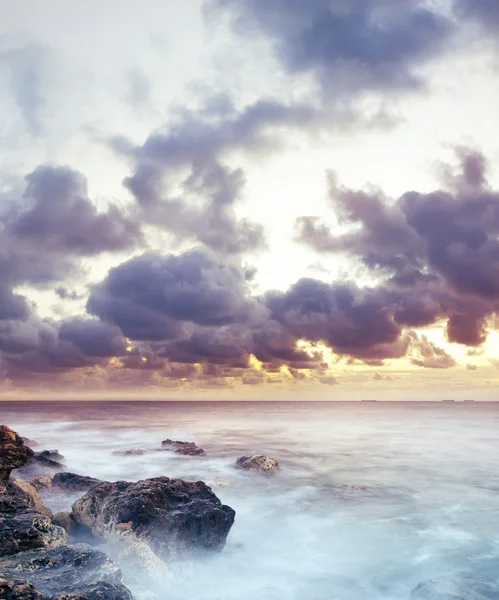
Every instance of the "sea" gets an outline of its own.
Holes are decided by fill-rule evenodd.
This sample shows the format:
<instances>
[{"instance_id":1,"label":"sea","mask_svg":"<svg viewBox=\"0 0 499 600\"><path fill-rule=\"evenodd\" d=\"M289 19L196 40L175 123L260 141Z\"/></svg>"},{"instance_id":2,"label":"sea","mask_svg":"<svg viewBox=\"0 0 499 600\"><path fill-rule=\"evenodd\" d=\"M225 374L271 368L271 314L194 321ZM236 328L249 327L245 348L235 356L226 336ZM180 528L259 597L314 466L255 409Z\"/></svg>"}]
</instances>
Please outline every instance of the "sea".
<instances>
[{"instance_id":1,"label":"sea","mask_svg":"<svg viewBox=\"0 0 499 600\"><path fill-rule=\"evenodd\" d=\"M137 600L392 600L408 600L417 584L433 579L470 577L489 582L499 577L499 403L379 402L210 402L206 401L160 402L141 401L41 402L0 402L0 421L39 443L39 449L56 449L66 457L67 470L109 481L141 479L162 476L207 482L222 502L237 512L223 552L173 565L168 573L126 581ZM147 452L142 455L116 456L113 451L136 449L157 450L165 438L194 442L206 450L207 457L180 456L169 452ZM278 460L281 471L271 476L238 470L233 465L241 455L268 455ZM53 510L69 510L75 494L47 498Z\"/></svg>"}]
</instances>

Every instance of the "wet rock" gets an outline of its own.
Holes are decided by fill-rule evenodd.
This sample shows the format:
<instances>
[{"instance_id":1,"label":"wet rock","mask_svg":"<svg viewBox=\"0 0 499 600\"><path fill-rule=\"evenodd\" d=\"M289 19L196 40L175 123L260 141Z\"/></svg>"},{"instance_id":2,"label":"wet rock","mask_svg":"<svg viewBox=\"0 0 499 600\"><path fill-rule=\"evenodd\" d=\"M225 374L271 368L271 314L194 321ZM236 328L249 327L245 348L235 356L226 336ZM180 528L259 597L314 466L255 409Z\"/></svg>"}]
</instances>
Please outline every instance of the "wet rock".
<instances>
[{"instance_id":1,"label":"wet rock","mask_svg":"<svg viewBox=\"0 0 499 600\"><path fill-rule=\"evenodd\" d=\"M265 473L274 472L280 469L279 464L275 459L265 456L244 456L237 459L236 464L237 468Z\"/></svg>"},{"instance_id":2,"label":"wet rock","mask_svg":"<svg viewBox=\"0 0 499 600\"><path fill-rule=\"evenodd\" d=\"M67 537L66 532L61 528L53 524L51 518L36 510L33 496L9 481L0 484L0 557L37 548L53 548L65 544Z\"/></svg>"},{"instance_id":3,"label":"wet rock","mask_svg":"<svg viewBox=\"0 0 499 600\"><path fill-rule=\"evenodd\" d=\"M413 589L410 597L414 600L496 600L498 596L497 587L494 585L478 581L469 576L465 575L461 577L441 578L427 581L420 584Z\"/></svg>"},{"instance_id":4,"label":"wet rock","mask_svg":"<svg viewBox=\"0 0 499 600\"><path fill-rule=\"evenodd\" d=\"M146 542L140 541L129 545L119 554L118 559L119 564L122 565L127 575L127 581L131 581L138 582L152 579L159 583L172 578L172 574L169 569L167 564L154 553Z\"/></svg>"},{"instance_id":5,"label":"wet rock","mask_svg":"<svg viewBox=\"0 0 499 600\"><path fill-rule=\"evenodd\" d=\"M168 439L161 442L161 445L164 450L170 450L178 454L189 456L206 456L205 451L192 442L175 441Z\"/></svg>"},{"instance_id":6,"label":"wet rock","mask_svg":"<svg viewBox=\"0 0 499 600\"><path fill-rule=\"evenodd\" d=\"M140 449L131 449L129 450L117 451L113 451L112 454L118 456L142 456L145 452L144 450Z\"/></svg>"},{"instance_id":7,"label":"wet rock","mask_svg":"<svg viewBox=\"0 0 499 600\"><path fill-rule=\"evenodd\" d=\"M21 468L16 471L15 475L23 480L27 480L41 476L51 476L60 471L64 471L66 467L64 464L65 458L56 450L43 450L45 451L35 452L30 461Z\"/></svg>"},{"instance_id":8,"label":"wet rock","mask_svg":"<svg viewBox=\"0 0 499 600\"><path fill-rule=\"evenodd\" d=\"M231 508L222 504L205 483L159 477L132 483L122 481L111 483L105 482L93 488L73 504L72 516L75 521L89 528L94 535L112 541L124 543L134 543L139 539L148 543L152 550L161 558L166 560L183 557L194 552L205 551L220 551L224 547L227 535L234 521L235 511Z\"/></svg>"},{"instance_id":9,"label":"wet rock","mask_svg":"<svg viewBox=\"0 0 499 600\"><path fill-rule=\"evenodd\" d=\"M38 590L53 600L132 600L132 596L128 589L122 584L122 575L118 566L108 557L103 553L83 544L71 546L63 546L53 549L24 552L12 557L0 559L0 571L7 579L14 579L20 577L26 580Z\"/></svg>"},{"instance_id":10,"label":"wet rock","mask_svg":"<svg viewBox=\"0 0 499 600\"><path fill-rule=\"evenodd\" d=\"M52 520L54 524L64 529L67 534L71 534L75 527L75 523L72 518L70 512L58 512L53 515Z\"/></svg>"},{"instance_id":11,"label":"wet rock","mask_svg":"<svg viewBox=\"0 0 499 600\"><path fill-rule=\"evenodd\" d=\"M22 467L32 459L34 453L29 447L25 445L21 436L16 432L4 425L0 425L0 480L7 480L13 470Z\"/></svg>"},{"instance_id":12,"label":"wet rock","mask_svg":"<svg viewBox=\"0 0 499 600\"><path fill-rule=\"evenodd\" d=\"M33 585L22 579L18 579L10 580L0 574L0 600L50 600L48 597L40 593Z\"/></svg>"},{"instance_id":13,"label":"wet rock","mask_svg":"<svg viewBox=\"0 0 499 600\"><path fill-rule=\"evenodd\" d=\"M29 446L30 448L34 448L39 446L39 443L29 438L22 436L22 439L25 445Z\"/></svg>"},{"instance_id":14,"label":"wet rock","mask_svg":"<svg viewBox=\"0 0 499 600\"><path fill-rule=\"evenodd\" d=\"M52 512L50 508L43 502L39 496L35 487L28 483L22 480L18 479L13 479L12 483L30 496L33 502L33 507L35 510L48 517L52 517Z\"/></svg>"},{"instance_id":15,"label":"wet rock","mask_svg":"<svg viewBox=\"0 0 499 600\"><path fill-rule=\"evenodd\" d=\"M101 480L90 477L67 472L61 472L54 475L52 482L52 487L67 491L80 491L84 492L101 483Z\"/></svg>"},{"instance_id":16,"label":"wet rock","mask_svg":"<svg viewBox=\"0 0 499 600\"><path fill-rule=\"evenodd\" d=\"M48 476L39 476L29 482L38 492L47 490L52 488L52 477Z\"/></svg>"}]
</instances>

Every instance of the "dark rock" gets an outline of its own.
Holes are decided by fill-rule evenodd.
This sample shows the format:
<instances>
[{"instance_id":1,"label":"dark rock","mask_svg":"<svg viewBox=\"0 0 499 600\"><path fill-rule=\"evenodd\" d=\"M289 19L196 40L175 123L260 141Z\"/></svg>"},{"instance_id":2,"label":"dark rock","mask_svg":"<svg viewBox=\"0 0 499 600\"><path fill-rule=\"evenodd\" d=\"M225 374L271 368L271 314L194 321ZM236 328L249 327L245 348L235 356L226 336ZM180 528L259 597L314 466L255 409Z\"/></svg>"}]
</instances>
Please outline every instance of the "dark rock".
<instances>
[{"instance_id":1,"label":"dark rock","mask_svg":"<svg viewBox=\"0 0 499 600\"><path fill-rule=\"evenodd\" d=\"M0 557L37 548L51 548L59 546L65 543L67 538L65 531L61 528L53 524L51 518L36 510L33 496L9 481L0 484Z\"/></svg>"},{"instance_id":2,"label":"dark rock","mask_svg":"<svg viewBox=\"0 0 499 600\"><path fill-rule=\"evenodd\" d=\"M237 459L236 463L236 467L242 469L253 471L258 471L264 473L274 472L280 469L279 464L275 459L265 456L244 456Z\"/></svg>"},{"instance_id":3,"label":"dark rock","mask_svg":"<svg viewBox=\"0 0 499 600\"><path fill-rule=\"evenodd\" d=\"M114 451L112 453L113 455L120 456L139 456L144 455L145 451L141 449L130 449L132 450Z\"/></svg>"},{"instance_id":4,"label":"dark rock","mask_svg":"<svg viewBox=\"0 0 499 600\"><path fill-rule=\"evenodd\" d=\"M63 546L54 549L24 552L12 557L0 559L0 570L5 578L13 579L20 577L27 580L41 592L55 600L132 600L132 596L128 589L122 584L122 575L118 566L103 553L83 544L72 546Z\"/></svg>"},{"instance_id":5,"label":"dark rock","mask_svg":"<svg viewBox=\"0 0 499 600\"><path fill-rule=\"evenodd\" d=\"M168 439L161 442L162 448L166 450L170 450L178 454L189 456L206 456L205 451L192 442L175 441Z\"/></svg>"},{"instance_id":6,"label":"dark rock","mask_svg":"<svg viewBox=\"0 0 499 600\"><path fill-rule=\"evenodd\" d=\"M7 480L13 470L22 467L32 459L34 453L29 447L25 445L20 435L5 425L0 425L0 480Z\"/></svg>"},{"instance_id":7,"label":"dark rock","mask_svg":"<svg viewBox=\"0 0 499 600\"><path fill-rule=\"evenodd\" d=\"M65 530L67 534L71 534L75 527L75 523L72 518L70 512L58 512L53 515L52 520L55 525L61 527Z\"/></svg>"},{"instance_id":8,"label":"dark rock","mask_svg":"<svg viewBox=\"0 0 499 600\"><path fill-rule=\"evenodd\" d=\"M420 584L413 589L411 593L412 600L496 600L499 596L496 585L478 581L467 575L449 578L445 577L427 581Z\"/></svg>"},{"instance_id":9,"label":"dark rock","mask_svg":"<svg viewBox=\"0 0 499 600\"><path fill-rule=\"evenodd\" d=\"M37 511L46 516L52 517L52 512L50 508L42 501L38 494L36 489L30 484L22 480L18 479L13 479L12 483L30 496L33 502L33 508Z\"/></svg>"},{"instance_id":10,"label":"dark rock","mask_svg":"<svg viewBox=\"0 0 499 600\"><path fill-rule=\"evenodd\" d=\"M40 593L33 585L22 579L9 580L0 574L0 600L50 600L48 597Z\"/></svg>"},{"instance_id":11,"label":"dark rock","mask_svg":"<svg viewBox=\"0 0 499 600\"><path fill-rule=\"evenodd\" d=\"M84 492L101 483L103 481L90 477L67 472L61 472L54 475L52 482L52 487L68 491L80 491Z\"/></svg>"},{"instance_id":12,"label":"dark rock","mask_svg":"<svg viewBox=\"0 0 499 600\"><path fill-rule=\"evenodd\" d=\"M16 471L16 476L22 479L27 480L41 476L51 476L60 471L64 471L66 467L64 464L65 458L56 450L43 450L45 451L36 452L28 463Z\"/></svg>"},{"instance_id":13,"label":"dark rock","mask_svg":"<svg viewBox=\"0 0 499 600\"><path fill-rule=\"evenodd\" d=\"M159 477L132 483L122 481L111 483L105 482L95 487L73 504L72 516L75 521L89 528L96 536L116 542L134 543L139 539L148 543L153 551L160 557L166 560L185 556L197 551L220 551L224 547L226 538L234 521L235 513L233 509L222 504L205 483Z\"/></svg>"},{"instance_id":14,"label":"dark rock","mask_svg":"<svg viewBox=\"0 0 499 600\"><path fill-rule=\"evenodd\" d=\"M52 477L48 476L39 476L29 482L38 492L47 490L52 488Z\"/></svg>"}]
</instances>

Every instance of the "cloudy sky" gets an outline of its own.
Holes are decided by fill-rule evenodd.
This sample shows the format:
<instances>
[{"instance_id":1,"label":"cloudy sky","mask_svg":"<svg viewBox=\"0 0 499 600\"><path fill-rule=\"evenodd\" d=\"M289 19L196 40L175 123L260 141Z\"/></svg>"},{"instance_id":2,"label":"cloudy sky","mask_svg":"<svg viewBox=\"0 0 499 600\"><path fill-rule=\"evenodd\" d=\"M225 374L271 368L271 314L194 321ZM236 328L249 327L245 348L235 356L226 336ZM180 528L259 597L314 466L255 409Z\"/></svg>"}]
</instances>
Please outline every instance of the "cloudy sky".
<instances>
[{"instance_id":1,"label":"cloudy sky","mask_svg":"<svg viewBox=\"0 0 499 600\"><path fill-rule=\"evenodd\" d=\"M47 0L0 0L0 397L90 397L278 399L494 399L499 379L499 146L497 127L499 99L499 4L496 0Z\"/></svg>"}]
</instances>

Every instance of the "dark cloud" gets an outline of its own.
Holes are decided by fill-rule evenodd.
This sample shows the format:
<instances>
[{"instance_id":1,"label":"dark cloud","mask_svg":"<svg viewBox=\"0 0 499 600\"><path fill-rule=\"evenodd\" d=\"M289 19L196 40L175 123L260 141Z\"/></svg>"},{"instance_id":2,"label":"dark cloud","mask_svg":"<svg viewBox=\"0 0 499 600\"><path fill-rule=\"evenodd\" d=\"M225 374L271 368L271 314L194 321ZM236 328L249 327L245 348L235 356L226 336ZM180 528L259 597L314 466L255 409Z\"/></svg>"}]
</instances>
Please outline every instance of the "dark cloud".
<instances>
[{"instance_id":1,"label":"dark cloud","mask_svg":"<svg viewBox=\"0 0 499 600\"><path fill-rule=\"evenodd\" d=\"M467 364L466 366L467 370L469 370L474 371L478 369L478 366L473 364Z\"/></svg>"},{"instance_id":2,"label":"dark cloud","mask_svg":"<svg viewBox=\"0 0 499 600\"><path fill-rule=\"evenodd\" d=\"M85 296L77 291L68 289L66 286L58 286L54 291L61 300L70 300L75 301L83 299Z\"/></svg>"},{"instance_id":3,"label":"dark cloud","mask_svg":"<svg viewBox=\"0 0 499 600\"><path fill-rule=\"evenodd\" d=\"M297 221L297 239L320 252L340 253L362 262L371 274L383 280L375 292L384 298L379 301L383 306L398 305L393 315L397 323L412 327L424 326L446 319L449 340L476 347L485 341L489 319L499 306L499 193L489 187L486 176L486 160L479 154L469 152L461 156L461 170L448 180L451 188L424 194L413 191L405 193L395 201L385 198L382 192L367 192L351 190L340 186L332 174L329 179L331 205L339 221L334 230L313 217L303 217Z\"/></svg>"},{"instance_id":4,"label":"dark cloud","mask_svg":"<svg viewBox=\"0 0 499 600\"><path fill-rule=\"evenodd\" d=\"M412 336L409 355L413 364L420 367L438 369L445 369L453 367L457 364L454 358L443 349L438 347L425 336L418 337L414 333Z\"/></svg>"},{"instance_id":5,"label":"dark cloud","mask_svg":"<svg viewBox=\"0 0 499 600\"><path fill-rule=\"evenodd\" d=\"M232 11L237 32L244 35L249 31L266 34L273 42L277 57L290 73L313 73L323 86L337 95L367 90L411 88L420 84L417 68L427 59L439 53L452 28L449 20L418 0L399 0L396 4L390 0L311 0L304 2L297 0L211 0L209 7L227 7Z\"/></svg>"},{"instance_id":6,"label":"dark cloud","mask_svg":"<svg viewBox=\"0 0 499 600\"><path fill-rule=\"evenodd\" d=\"M237 150L254 151L276 146L275 130L280 127L302 126L314 120L315 112L312 108L304 106L289 107L272 100L260 100L239 112L224 98L222 105L218 102L196 113L183 113L164 131L151 134L142 146L136 147L123 138L115 138L111 143L115 150L128 156L134 163L134 173L125 179L124 184L134 197L145 221L169 232L175 241L193 240L223 254L239 254L265 247L263 227L246 219L237 217L234 207L241 198L246 180L242 169L229 167L225 162L228 155Z\"/></svg>"},{"instance_id":7,"label":"dark cloud","mask_svg":"<svg viewBox=\"0 0 499 600\"><path fill-rule=\"evenodd\" d=\"M458 16L462 17L475 19L487 29L497 32L499 29L499 3L495 0L454 0L455 4L455 8Z\"/></svg>"}]
</instances>

